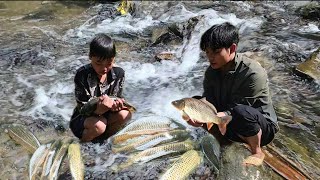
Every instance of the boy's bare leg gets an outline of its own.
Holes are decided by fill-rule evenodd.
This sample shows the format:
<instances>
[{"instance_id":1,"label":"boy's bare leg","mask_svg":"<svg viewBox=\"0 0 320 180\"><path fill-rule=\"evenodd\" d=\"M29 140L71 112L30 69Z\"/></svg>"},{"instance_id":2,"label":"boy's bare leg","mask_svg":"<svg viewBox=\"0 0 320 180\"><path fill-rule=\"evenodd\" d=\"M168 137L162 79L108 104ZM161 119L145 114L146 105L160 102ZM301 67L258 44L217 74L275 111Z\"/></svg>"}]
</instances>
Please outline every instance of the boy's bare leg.
<instances>
[{"instance_id":1,"label":"boy's bare leg","mask_svg":"<svg viewBox=\"0 0 320 180\"><path fill-rule=\"evenodd\" d=\"M108 117L108 126L106 128L106 138L107 138L117 133L130 118L131 118L132 114L127 110L120 110L122 111L114 112L110 113Z\"/></svg>"},{"instance_id":2,"label":"boy's bare leg","mask_svg":"<svg viewBox=\"0 0 320 180\"><path fill-rule=\"evenodd\" d=\"M239 135L239 137L240 137L249 145L252 155L248 157L243 161L244 165L245 165L249 164L258 166L262 164L264 159L265 155L262 151L260 146L262 133L262 132L261 128L258 133L256 135L248 137L244 137Z\"/></svg>"},{"instance_id":3,"label":"boy's bare leg","mask_svg":"<svg viewBox=\"0 0 320 180\"><path fill-rule=\"evenodd\" d=\"M84 130L82 136L81 141L86 142L90 141L102 134L103 134L106 129L107 123L107 119L102 116L96 117L92 116L87 118L86 119L84 122Z\"/></svg>"}]
</instances>

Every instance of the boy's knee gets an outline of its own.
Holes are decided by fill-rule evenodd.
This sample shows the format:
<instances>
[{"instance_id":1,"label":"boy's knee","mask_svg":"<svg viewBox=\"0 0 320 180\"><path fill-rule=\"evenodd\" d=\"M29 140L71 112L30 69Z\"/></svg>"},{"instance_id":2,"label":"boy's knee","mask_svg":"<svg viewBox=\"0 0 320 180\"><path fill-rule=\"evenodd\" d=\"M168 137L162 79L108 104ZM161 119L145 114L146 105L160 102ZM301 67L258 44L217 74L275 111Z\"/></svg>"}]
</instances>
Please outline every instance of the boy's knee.
<instances>
[{"instance_id":1,"label":"boy's knee","mask_svg":"<svg viewBox=\"0 0 320 180\"><path fill-rule=\"evenodd\" d=\"M256 121L257 117L257 116L260 112L254 108L250 106L246 105L236 105L231 112L231 114L233 118L238 120L239 121L246 120Z\"/></svg>"},{"instance_id":2,"label":"boy's knee","mask_svg":"<svg viewBox=\"0 0 320 180\"><path fill-rule=\"evenodd\" d=\"M104 133L106 129L106 125L107 126L104 122L100 121L98 121L98 122L94 124L94 128L97 134L100 135Z\"/></svg>"},{"instance_id":3,"label":"boy's knee","mask_svg":"<svg viewBox=\"0 0 320 180\"><path fill-rule=\"evenodd\" d=\"M103 133L105 131L107 124L107 120L103 117L89 117L85 120L84 124L84 128L87 129L88 129L92 132L93 131L97 134L99 135Z\"/></svg>"},{"instance_id":4,"label":"boy's knee","mask_svg":"<svg viewBox=\"0 0 320 180\"><path fill-rule=\"evenodd\" d=\"M132 115L130 111L126 110L122 110L117 112L112 116L112 119L117 119L117 122L125 122L130 119Z\"/></svg>"}]
</instances>

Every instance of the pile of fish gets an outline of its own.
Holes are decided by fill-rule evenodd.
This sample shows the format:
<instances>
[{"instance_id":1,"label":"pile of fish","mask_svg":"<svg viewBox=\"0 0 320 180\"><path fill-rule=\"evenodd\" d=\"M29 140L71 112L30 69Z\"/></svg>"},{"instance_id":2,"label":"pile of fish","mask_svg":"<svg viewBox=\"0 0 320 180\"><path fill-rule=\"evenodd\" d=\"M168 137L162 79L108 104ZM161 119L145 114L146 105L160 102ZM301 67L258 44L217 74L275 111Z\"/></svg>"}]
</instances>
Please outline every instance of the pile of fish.
<instances>
[{"instance_id":1,"label":"pile of fish","mask_svg":"<svg viewBox=\"0 0 320 180\"><path fill-rule=\"evenodd\" d=\"M169 118L160 116L149 116L140 118L131 123L108 140L111 145L112 143L112 152L115 154L121 154L127 156L126 161L111 167L115 172L120 172L131 166L143 165L144 163L163 157L169 158L172 162L169 168L161 175L160 179L185 179L197 169L205 160L211 164L215 172L218 172L219 168L220 146L216 139L212 135L208 135L202 138L200 142L195 141L192 137L189 130L188 130L181 124Z\"/></svg>"},{"instance_id":2,"label":"pile of fish","mask_svg":"<svg viewBox=\"0 0 320 180\"><path fill-rule=\"evenodd\" d=\"M10 124L6 129L6 131L11 138L17 143L21 145L32 154L29 164L29 180L38 179L57 179L58 175L59 169L63 160L66 155L68 156L70 171L74 179L84 179L84 165L82 159L80 148L80 144L75 140L70 138L58 139L54 141L50 142L46 144L41 144L38 140L25 126L18 124Z\"/></svg>"}]
</instances>

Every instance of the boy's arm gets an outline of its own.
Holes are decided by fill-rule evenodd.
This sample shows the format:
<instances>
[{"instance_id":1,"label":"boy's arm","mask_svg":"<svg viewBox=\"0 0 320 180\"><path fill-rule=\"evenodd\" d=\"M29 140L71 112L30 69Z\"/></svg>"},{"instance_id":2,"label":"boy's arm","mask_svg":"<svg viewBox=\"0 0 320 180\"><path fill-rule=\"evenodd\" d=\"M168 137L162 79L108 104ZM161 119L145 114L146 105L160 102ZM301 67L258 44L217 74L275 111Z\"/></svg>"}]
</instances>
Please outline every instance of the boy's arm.
<instances>
[{"instance_id":1,"label":"boy's arm","mask_svg":"<svg viewBox=\"0 0 320 180\"><path fill-rule=\"evenodd\" d=\"M239 91L238 95L234 96L233 102L232 104L228 104L228 110L224 111L226 115L230 115L233 108L234 107L240 104L252 106L252 107L257 108L266 105L268 102L268 96L269 96L267 75L264 70L264 72L257 72L250 74L247 78L243 83L239 89Z\"/></svg>"},{"instance_id":2,"label":"boy's arm","mask_svg":"<svg viewBox=\"0 0 320 180\"><path fill-rule=\"evenodd\" d=\"M122 98L123 98L123 93L122 95L123 91L125 78L124 74L123 77L119 78L118 84L118 88L116 93L114 94L118 94L115 96Z\"/></svg>"},{"instance_id":3,"label":"boy's arm","mask_svg":"<svg viewBox=\"0 0 320 180\"><path fill-rule=\"evenodd\" d=\"M86 89L85 87L80 73L77 72L74 79L75 89L75 100L76 98L78 113L79 111L81 115L85 115L88 116L92 114L95 109L96 108L90 107L92 108L88 108L88 106L83 106L86 104L90 101L92 100L92 98L90 94Z\"/></svg>"}]
</instances>

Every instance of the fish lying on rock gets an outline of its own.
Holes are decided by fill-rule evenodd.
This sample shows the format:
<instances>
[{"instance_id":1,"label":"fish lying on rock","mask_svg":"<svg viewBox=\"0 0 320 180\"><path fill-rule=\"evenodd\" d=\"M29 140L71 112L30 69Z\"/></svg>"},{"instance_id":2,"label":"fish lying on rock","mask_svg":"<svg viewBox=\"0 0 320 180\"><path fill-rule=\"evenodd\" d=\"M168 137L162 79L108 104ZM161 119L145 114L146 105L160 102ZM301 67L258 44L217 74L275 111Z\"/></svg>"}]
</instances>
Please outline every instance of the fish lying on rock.
<instances>
[{"instance_id":1,"label":"fish lying on rock","mask_svg":"<svg viewBox=\"0 0 320 180\"><path fill-rule=\"evenodd\" d=\"M170 143L155 147L147 149L135 154L130 158L129 157L128 162L119 166L119 170L130 166L135 163L145 163L151 160L170 154L182 153L183 152L197 148L197 143L189 139L181 142L176 142Z\"/></svg>"},{"instance_id":2,"label":"fish lying on rock","mask_svg":"<svg viewBox=\"0 0 320 180\"><path fill-rule=\"evenodd\" d=\"M25 148L31 153L34 153L39 146L40 148L40 143L36 137L28 130L27 130L25 126L18 124L10 124L5 130L12 139L17 143L21 145Z\"/></svg>"},{"instance_id":3,"label":"fish lying on rock","mask_svg":"<svg viewBox=\"0 0 320 180\"><path fill-rule=\"evenodd\" d=\"M84 165L82 161L82 157L80 149L80 144L72 138L64 138L55 140L46 144L41 145L37 138L24 126L20 124L11 124L6 127L5 132L17 143L21 145L27 149L32 155L29 162L29 180L40 179L58 179L58 171L63 160L66 154L68 154L69 163L71 174L74 179L84 179Z\"/></svg>"},{"instance_id":4,"label":"fish lying on rock","mask_svg":"<svg viewBox=\"0 0 320 180\"><path fill-rule=\"evenodd\" d=\"M113 144L117 144L132 138L143 135L150 135L168 131L175 129L185 129L182 126L174 122L170 119L165 117L153 116L149 116L151 117L143 117L137 121L135 121L129 124L112 137L110 140Z\"/></svg>"},{"instance_id":5,"label":"fish lying on rock","mask_svg":"<svg viewBox=\"0 0 320 180\"><path fill-rule=\"evenodd\" d=\"M166 171L160 179L161 180L177 180L186 179L202 162L203 158L201 153L195 150L190 150L185 153L172 164L170 168Z\"/></svg>"},{"instance_id":6,"label":"fish lying on rock","mask_svg":"<svg viewBox=\"0 0 320 180\"><path fill-rule=\"evenodd\" d=\"M144 150L150 147L152 147L156 145L161 143L165 143L170 142L176 140L183 140L188 138L189 136L189 132L185 130L172 130L174 131L170 131L157 134L145 138L137 142L134 142L130 144L120 148L113 148L113 152L116 153L129 152L136 149L137 150Z\"/></svg>"}]
</instances>

